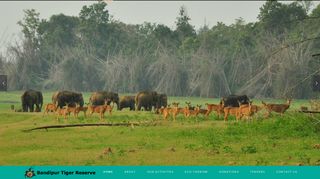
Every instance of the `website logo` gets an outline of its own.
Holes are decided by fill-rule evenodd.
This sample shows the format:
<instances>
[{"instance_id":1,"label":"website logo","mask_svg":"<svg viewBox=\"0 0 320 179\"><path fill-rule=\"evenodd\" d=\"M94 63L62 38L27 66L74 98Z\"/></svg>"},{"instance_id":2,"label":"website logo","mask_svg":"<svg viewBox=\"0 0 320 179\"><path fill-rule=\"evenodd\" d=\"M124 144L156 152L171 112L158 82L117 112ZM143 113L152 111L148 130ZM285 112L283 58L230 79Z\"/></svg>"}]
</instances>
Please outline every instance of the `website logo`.
<instances>
[{"instance_id":1,"label":"website logo","mask_svg":"<svg viewBox=\"0 0 320 179\"><path fill-rule=\"evenodd\" d=\"M35 176L36 176L34 170L31 169L33 168L29 168L25 173L25 178L28 177L26 178L31 178Z\"/></svg>"}]
</instances>

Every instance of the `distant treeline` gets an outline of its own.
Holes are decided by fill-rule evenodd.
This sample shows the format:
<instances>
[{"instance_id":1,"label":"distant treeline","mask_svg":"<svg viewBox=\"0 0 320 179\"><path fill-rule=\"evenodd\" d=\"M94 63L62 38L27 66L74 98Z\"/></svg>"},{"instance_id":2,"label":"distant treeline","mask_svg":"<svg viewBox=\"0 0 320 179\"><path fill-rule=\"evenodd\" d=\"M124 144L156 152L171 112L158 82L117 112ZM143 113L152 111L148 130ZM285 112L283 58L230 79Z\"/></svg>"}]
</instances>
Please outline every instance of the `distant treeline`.
<instances>
[{"instance_id":1,"label":"distant treeline","mask_svg":"<svg viewBox=\"0 0 320 179\"><path fill-rule=\"evenodd\" d=\"M122 93L135 93L142 90L153 90L170 95L179 96L219 97L231 94L246 94L252 97L267 97L282 98L286 97L303 98L308 98L316 96L311 87L311 77L320 70L320 57L312 57L312 54L320 53L320 22L320 5L313 7L312 1L298 1L290 3L283 3L275 1L267 1L260 9L257 23L247 23L241 18L237 19L230 26L220 22L211 27L205 24L201 28L196 30L190 22L186 7L182 7L177 11L176 26L172 29L165 25L146 22L142 24L126 24L117 20L109 14L107 5L103 2L98 2L89 6L83 6L78 16L67 16L63 14L52 15L49 19L40 19L39 14L33 9L25 10L25 17L17 23L22 27L23 39L7 49L7 53L0 56L0 73L8 75L8 86L10 90L21 90L25 89L91 91L106 90Z\"/></svg>"}]
</instances>

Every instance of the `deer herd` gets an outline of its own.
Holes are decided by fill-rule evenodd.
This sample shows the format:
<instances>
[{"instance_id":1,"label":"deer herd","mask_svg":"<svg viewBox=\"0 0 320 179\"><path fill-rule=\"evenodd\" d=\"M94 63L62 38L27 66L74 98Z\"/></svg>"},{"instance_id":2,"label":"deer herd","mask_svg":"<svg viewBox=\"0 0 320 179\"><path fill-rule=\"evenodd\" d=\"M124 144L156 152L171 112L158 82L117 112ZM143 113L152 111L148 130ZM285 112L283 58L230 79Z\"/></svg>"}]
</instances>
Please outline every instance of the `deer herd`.
<instances>
[{"instance_id":1,"label":"deer herd","mask_svg":"<svg viewBox=\"0 0 320 179\"><path fill-rule=\"evenodd\" d=\"M109 112L110 115L112 115L112 111L114 106L108 105L109 101L108 98L103 105L92 105L88 103L87 102L87 106L81 106L77 104L74 106L71 105L67 103L65 107L61 108L57 107L56 105L52 103L48 103L45 107L45 109L43 115L47 114L50 112L55 112L56 114L56 118L58 121L59 117L59 116L63 116L65 120L72 112L75 118L77 118L79 113L83 111L84 115L85 118L88 110L91 117L93 113L98 113L100 117L100 119L101 121L104 117L105 112Z\"/></svg>"},{"instance_id":2,"label":"deer herd","mask_svg":"<svg viewBox=\"0 0 320 179\"><path fill-rule=\"evenodd\" d=\"M254 114L263 109L267 110L266 117L269 117L272 112L278 113L282 115L290 106L291 100L287 100L286 104L268 104L262 101L262 106L254 105L253 106L252 101L249 101L248 104L241 104L238 100L238 106L225 106L224 101L225 100L221 100L219 104L210 104L206 103L206 109L201 109L201 105L191 106L191 102L186 102L186 107L179 107L179 103L174 102L166 107L162 107L159 111L160 114L162 114L164 120L167 120L169 116L172 116L173 120L176 120L176 115L181 114L187 118L191 116L197 117L199 114L203 115L207 118L211 112L215 112L219 119L222 114L224 117L224 121L226 122L229 116L234 116L238 122L240 120L244 117L247 119L251 119Z\"/></svg>"},{"instance_id":3,"label":"deer herd","mask_svg":"<svg viewBox=\"0 0 320 179\"><path fill-rule=\"evenodd\" d=\"M292 100L287 100L287 103L283 104L268 104L262 101L262 106L254 105L253 106L252 101L249 101L248 104L243 104L238 101L238 106L226 106L223 99L217 104L212 104L206 103L206 109L202 109L200 105L192 106L190 102L185 102L186 106L184 107L179 107L179 102L174 102L170 105L165 106L167 107L162 106L157 112L162 115L164 120L166 120L171 116L175 122L177 115L181 114L187 118L192 116L196 117L202 115L208 118L210 113L214 112L218 118L223 115L225 123L227 121L229 116L234 116L238 122L240 120L244 117L247 119L251 119L254 114L263 109L266 109L266 117L270 116L271 112L275 112L282 115L290 106ZM56 105L52 103L46 104L43 116L51 112L55 112L57 121L62 116L65 120L71 113L76 119L79 113L83 112L86 118L88 110L91 117L93 113L98 113L101 121L104 117L104 113L108 112L110 116L112 115L113 105L107 105L111 103L107 99L103 105L90 105L88 102L87 106L82 106L82 107L77 104L74 106L68 104L62 108L57 107Z\"/></svg>"}]
</instances>

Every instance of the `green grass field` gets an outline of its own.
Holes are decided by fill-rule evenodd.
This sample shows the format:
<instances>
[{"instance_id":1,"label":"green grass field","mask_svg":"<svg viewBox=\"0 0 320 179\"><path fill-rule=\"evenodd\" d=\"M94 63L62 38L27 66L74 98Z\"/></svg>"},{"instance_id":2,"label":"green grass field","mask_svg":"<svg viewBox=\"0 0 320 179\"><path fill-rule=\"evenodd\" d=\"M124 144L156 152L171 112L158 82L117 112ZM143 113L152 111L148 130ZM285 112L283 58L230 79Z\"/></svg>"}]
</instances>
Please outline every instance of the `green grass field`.
<instances>
[{"instance_id":1,"label":"green grass field","mask_svg":"<svg viewBox=\"0 0 320 179\"><path fill-rule=\"evenodd\" d=\"M320 150L313 146L320 143L320 128L319 115L310 115L297 112L298 108L302 105L308 106L308 101L294 99L293 104L283 117L274 114L268 119L263 118L264 110L257 114L252 122L241 121L237 124L232 117L227 124L213 114L207 120L203 117L185 119L183 116L178 116L177 121L163 121L162 117L151 112L135 112L127 110L114 112L112 116L106 114L105 123L127 122L146 122L156 121L158 125L129 127L87 127L38 130L30 132L22 132L22 130L47 125L87 123L100 123L98 115L94 113L93 117L85 118L82 113L77 120L72 116L66 121L61 118L58 122L53 114L43 117L41 113L19 113L10 111L10 105L20 106L20 98L22 92L0 92L0 165L320 165ZM202 104L203 108L206 102L217 103L219 99L176 97L169 97L169 102L177 101L184 105L186 101L190 101L194 104ZM50 102L52 92L44 92L45 103ZM112 153L104 154L104 149L111 147ZM90 93L84 93L85 101L89 100ZM253 100L257 104L261 104L260 100ZM274 100L264 100L269 102Z\"/></svg>"}]
</instances>

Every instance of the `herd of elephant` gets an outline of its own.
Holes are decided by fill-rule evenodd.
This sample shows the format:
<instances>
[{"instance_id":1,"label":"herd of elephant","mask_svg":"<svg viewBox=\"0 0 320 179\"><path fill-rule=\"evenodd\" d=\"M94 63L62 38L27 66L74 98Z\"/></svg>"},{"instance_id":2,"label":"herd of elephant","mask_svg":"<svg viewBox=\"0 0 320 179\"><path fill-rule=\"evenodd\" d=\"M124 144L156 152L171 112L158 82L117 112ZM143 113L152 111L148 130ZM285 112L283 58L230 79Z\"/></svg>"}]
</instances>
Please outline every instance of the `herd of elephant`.
<instances>
[{"instance_id":1,"label":"herd of elephant","mask_svg":"<svg viewBox=\"0 0 320 179\"><path fill-rule=\"evenodd\" d=\"M160 94L155 91L143 91L139 92L136 96L122 96L120 99L118 93L105 91L100 91L98 92L93 92L89 99L89 104L94 105L104 105L105 101L108 100L108 105L112 102L117 105L117 110L121 110L124 108L130 108L130 110L141 110L143 107L145 111L150 111L153 109L159 109L163 106L167 106L167 94ZM71 91L57 91L52 96L52 103L56 105L57 107L62 108L67 105L78 105L82 107L84 104L84 99L82 93L75 92ZM22 107L22 112L41 112L43 104L43 96L40 91L32 90L28 90L23 93L21 97Z\"/></svg>"}]
</instances>

